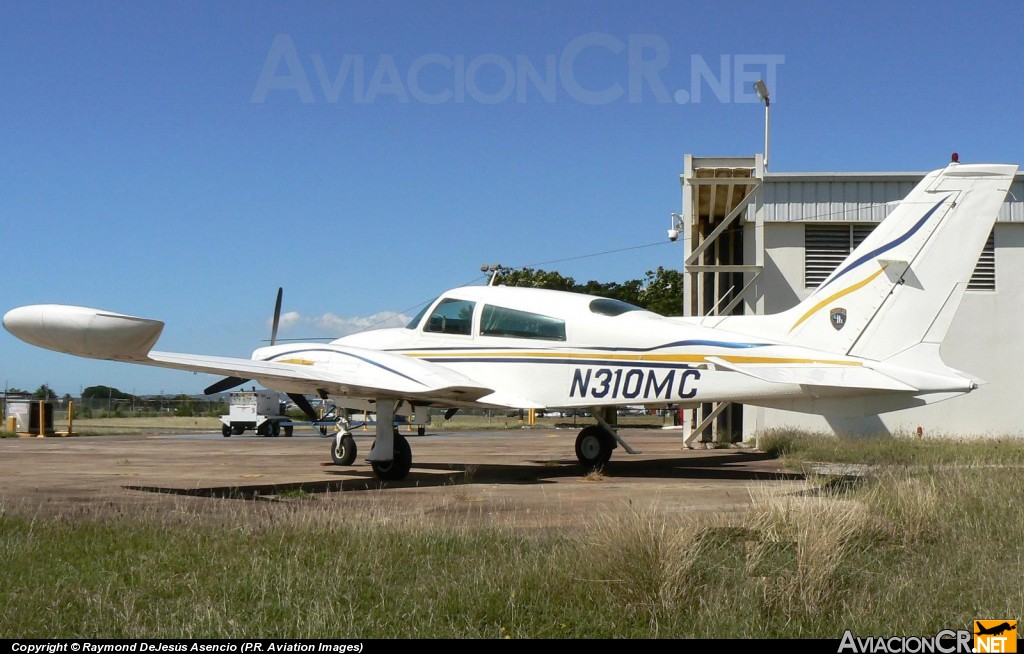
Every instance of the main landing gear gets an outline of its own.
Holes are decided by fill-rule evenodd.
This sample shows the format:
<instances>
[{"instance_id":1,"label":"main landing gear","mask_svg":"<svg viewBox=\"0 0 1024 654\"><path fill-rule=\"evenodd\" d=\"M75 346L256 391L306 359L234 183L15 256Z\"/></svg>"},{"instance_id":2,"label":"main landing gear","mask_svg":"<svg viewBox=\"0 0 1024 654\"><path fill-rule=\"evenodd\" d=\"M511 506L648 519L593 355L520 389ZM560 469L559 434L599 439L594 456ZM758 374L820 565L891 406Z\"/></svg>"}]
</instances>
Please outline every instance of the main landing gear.
<instances>
[{"instance_id":1,"label":"main landing gear","mask_svg":"<svg viewBox=\"0 0 1024 654\"><path fill-rule=\"evenodd\" d=\"M611 434L602 425L592 425L581 430L577 437L575 447L576 455L581 465L586 469L591 470L603 467L610 459L617 444Z\"/></svg>"},{"instance_id":2,"label":"main landing gear","mask_svg":"<svg viewBox=\"0 0 1024 654\"><path fill-rule=\"evenodd\" d=\"M410 472L412 461L412 451L407 439L395 431L393 435L393 457L391 461L370 461L374 472L378 479L388 481L403 480Z\"/></svg>"},{"instance_id":3,"label":"main landing gear","mask_svg":"<svg viewBox=\"0 0 1024 654\"><path fill-rule=\"evenodd\" d=\"M404 479L411 469L412 457L411 447L406 438L395 431L392 435L393 441L393 459L386 461L370 461L373 470L378 479L391 481ZM354 463L358 452L356 442L350 433L339 432L332 441L331 456L333 461L336 465L347 466ZM374 440L374 447L378 441Z\"/></svg>"},{"instance_id":4,"label":"main landing gear","mask_svg":"<svg viewBox=\"0 0 1024 654\"><path fill-rule=\"evenodd\" d=\"M376 437L367 458L377 478L384 481L395 481L404 479L410 472L412 464L412 452L408 440L393 427L393 417L396 402L389 400L377 400L377 408ZM342 427L332 440L331 449L331 459L337 465L349 466L354 462L357 456L357 448L355 440L349 431L347 420L342 420Z\"/></svg>"},{"instance_id":5,"label":"main landing gear","mask_svg":"<svg viewBox=\"0 0 1024 654\"><path fill-rule=\"evenodd\" d=\"M395 481L404 479L409 474L412 463L412 452L409 443L393 426L393 418L396 404L394 400L378 399L376 403L377 414L376 431L376 437L367 459L371 466L377 478L384 481Z\"/></svg>"},{"instance_id":6,"label":"main landing gear","mask_svg":"<svg viewBox=\"0 0 1024 654\"><path fill-rule=\"evenodd\" d=\"M589 426L580 431L577 437L575 447L576 456L583 468L589 471L603 467L610 459L614 450L620 445L630 454L640 454L640 452L632 448L618 433L615 426L617 422L617 414L616 407L597 407L592 410L592 414L599 424Z\"/></svg>"}]
</instances>

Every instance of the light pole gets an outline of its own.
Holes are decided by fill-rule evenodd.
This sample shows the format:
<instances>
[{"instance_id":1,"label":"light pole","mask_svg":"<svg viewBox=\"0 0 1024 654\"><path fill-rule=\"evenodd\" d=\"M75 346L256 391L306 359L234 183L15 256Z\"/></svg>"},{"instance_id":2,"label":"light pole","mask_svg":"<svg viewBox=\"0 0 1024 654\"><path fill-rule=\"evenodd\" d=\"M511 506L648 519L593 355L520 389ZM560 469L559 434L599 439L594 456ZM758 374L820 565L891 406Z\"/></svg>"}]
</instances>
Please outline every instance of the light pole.
<instances>
[{"instance_id":1,"label":"light pole","mask_svg":"<svg viewBox=\"0 0 1024 654\"><path fill-rule=\"evenodd\" d=\"M765 135L764 158L763 166L767 171L769 159L770 127L770 105L769 90L763 81L759 80L753 85L759 99L765 104Z\"/></svg>"}]
</instances>

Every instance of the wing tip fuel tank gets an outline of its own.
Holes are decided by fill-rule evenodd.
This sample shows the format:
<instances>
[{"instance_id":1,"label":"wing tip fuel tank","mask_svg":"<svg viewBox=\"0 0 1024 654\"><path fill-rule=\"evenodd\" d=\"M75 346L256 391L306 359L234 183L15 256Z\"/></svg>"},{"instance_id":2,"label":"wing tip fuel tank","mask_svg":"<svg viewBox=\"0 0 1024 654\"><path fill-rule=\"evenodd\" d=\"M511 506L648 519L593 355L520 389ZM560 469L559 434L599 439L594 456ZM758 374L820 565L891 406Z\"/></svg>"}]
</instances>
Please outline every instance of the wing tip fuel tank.
<instances>
[{"instance_id":1,"label":"wing tip fuel tank","mask_svg":"<svg viewBox=\"0 0 1024 654\"><path fill-rule=\"evenodd\" d=\"M10 310L3 318L4 327L12 334L24 341L43 348L90 358L128 361L140 359L145 359L162 332L165 323L160 321L95 309L75 306L47 304L26 306Z\"/></svg>"}]
</instances>

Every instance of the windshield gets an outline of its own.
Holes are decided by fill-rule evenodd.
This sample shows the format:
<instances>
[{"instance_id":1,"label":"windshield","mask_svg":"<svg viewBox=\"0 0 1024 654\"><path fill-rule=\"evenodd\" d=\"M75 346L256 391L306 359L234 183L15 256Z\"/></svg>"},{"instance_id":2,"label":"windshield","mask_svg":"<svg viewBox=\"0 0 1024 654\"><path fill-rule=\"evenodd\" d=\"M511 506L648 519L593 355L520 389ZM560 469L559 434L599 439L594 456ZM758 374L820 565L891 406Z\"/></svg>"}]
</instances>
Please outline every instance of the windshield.
<instances>
[{"instance_id":1,"label":"windshield","mask_svg":"<svg viewBox=\"0 0 1024 654\"><path fill-rule=\"evenodd\" d=\"M423 329L427 332L450 334L470 335L475 302L452 298L446 298L437 305L427 320Z\"/></svg>"},{"instance_id":2,"label":"windshield","mask_svg":"<svg viewBox=\"0 0 1024 654\"><path fill-rule=\"evenodd\" d=\"M433 304L437 298L435 298L430 301L426 303L423 307L410 321L406 326L407 329L416 329L416 328L428 310Z\"/></svg>"}]
</instances>

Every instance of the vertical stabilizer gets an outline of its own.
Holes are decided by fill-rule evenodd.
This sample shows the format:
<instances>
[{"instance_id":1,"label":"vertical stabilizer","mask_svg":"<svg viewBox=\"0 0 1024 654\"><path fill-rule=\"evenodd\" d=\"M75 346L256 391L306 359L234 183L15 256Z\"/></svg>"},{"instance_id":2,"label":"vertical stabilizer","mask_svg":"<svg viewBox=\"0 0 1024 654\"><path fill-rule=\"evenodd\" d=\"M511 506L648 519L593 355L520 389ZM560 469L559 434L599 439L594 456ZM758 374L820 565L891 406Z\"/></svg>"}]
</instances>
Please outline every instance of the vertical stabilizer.
<instances>
[{"instance_id":1,"label":"vertical stabilizer","mask_svg":"<svg viewBox=\"0 0 1024 654\"><path fill-rule=\"evenodd\" d=\"M769 316L739 316L726 318L715 326L834 353L848 354L881 361L923 342L942 342L1016 171L1015 165L967 165L955 163L927 175L875 230L857 247L809 297L789 311Z\"/></svg>"},{"instance_id":2,"label":"vertical stabilizer","mask_svg":"<svg viewBox=\"0 0 1024 654\"><path fill-rule=\"evenodd\" d=\"M852 348L850 354L874 360L888 359L923 342L939 345L944 339L965 291L1015 175L1017 167L1006 165L951 165L933 183L929 190L931 194L955 197L955 204L950 213L926 243L899 284L893 288L890 296L876 317L869 323Z\"/></svg>"}]
</instances>

